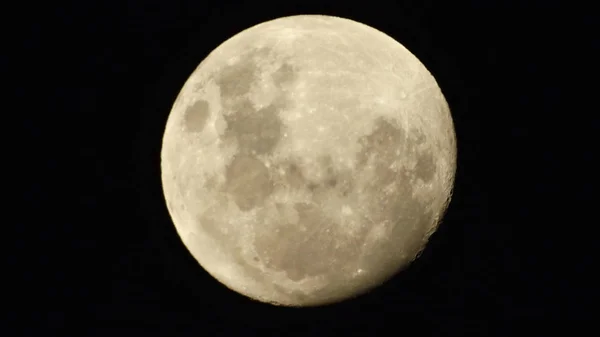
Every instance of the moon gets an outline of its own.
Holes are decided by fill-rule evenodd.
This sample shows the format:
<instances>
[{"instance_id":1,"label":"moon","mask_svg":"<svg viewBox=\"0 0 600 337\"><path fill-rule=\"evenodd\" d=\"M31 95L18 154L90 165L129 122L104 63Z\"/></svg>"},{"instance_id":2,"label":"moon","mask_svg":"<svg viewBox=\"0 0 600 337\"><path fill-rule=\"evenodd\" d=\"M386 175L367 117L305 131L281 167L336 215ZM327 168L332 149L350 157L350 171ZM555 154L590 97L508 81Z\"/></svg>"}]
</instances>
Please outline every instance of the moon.
<instances>
[{"instance_id":1,"label":"moon","mask_svg":"<svg viewBox=\"0 0 600 337\"><path fill-rule=\"evenodd\" d=\"M202 61L182 87L167 120L161 152L161 173L165 200L177 232L192 255L209 274L230 289L257 301L286 306L317 306L339 302L358 296L382 284L416 259L437 227L450 202L456 168L456 137L449 107L434 77L412 53L391 37L371 27L345 18L316 15L298 15L271 20L246 29L221 44Z\"/></svg>"}]
</instances>

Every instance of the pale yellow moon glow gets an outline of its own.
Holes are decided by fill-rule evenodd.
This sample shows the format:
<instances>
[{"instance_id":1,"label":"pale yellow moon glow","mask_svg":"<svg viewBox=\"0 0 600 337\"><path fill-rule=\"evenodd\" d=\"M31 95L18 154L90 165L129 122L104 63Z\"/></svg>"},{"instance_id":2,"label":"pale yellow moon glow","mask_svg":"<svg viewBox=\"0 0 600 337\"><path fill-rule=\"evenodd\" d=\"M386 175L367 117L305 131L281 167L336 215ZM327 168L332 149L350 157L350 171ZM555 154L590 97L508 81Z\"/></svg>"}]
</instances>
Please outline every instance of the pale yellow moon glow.
<instances>
[{"instance_id":1,"label":"pale yellow moon glow","mask_svg":"<svg viewBox=\"0 0 600 337\"><path fill-rule=\"evenodd\" d=\"M424 248L430 236L436 229L450 202L456 167L456 144L454 128L448 105L436 81L423 64L401 44L378 30L348 19L316 15L299 15L265 22L243 31L221 44L203 60L184 85L170 113L164 134L161 157L162 181L165 198L175 227L183 242L201 266L217 280L232 290L259 301L285 306L314 306L337 302L354 297L376 287L410 264Z\"/></svg>"}]
</instances>

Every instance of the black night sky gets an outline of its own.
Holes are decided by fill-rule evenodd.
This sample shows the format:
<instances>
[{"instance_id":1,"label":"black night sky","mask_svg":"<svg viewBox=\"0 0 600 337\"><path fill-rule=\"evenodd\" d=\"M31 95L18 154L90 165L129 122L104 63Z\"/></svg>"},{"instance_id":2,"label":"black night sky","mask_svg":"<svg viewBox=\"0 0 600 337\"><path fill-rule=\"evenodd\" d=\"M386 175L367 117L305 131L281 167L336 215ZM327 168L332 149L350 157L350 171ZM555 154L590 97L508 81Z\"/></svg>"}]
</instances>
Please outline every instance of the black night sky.
<instances>
[{"instance_id":1,"label":"black night sky","mask_svg":"<svg viewBox=\"0 0 600 337\"><path fill-rule=\"evenodd\" d=\"M6 83L14 83L11 97L19 108L4 113L19 116L20 122L4 124L10 134L15 126L23 136L6 144L16 170L15 181L22 181L16 207L4 210L17 231L9 235L8 278L16 281L8 287L7 320L15 326L5 336L233 336L509 336L527 331L539 336L559 326L574 334L591 315L592 301L585 275L592 266L592 246L586 244L597 221L589 220L592 173L598 172L588 148L599 131L598 122L586 120L598 110L585 105L585 98L597 96L597 80L585 64L598 48L593 11L554 1L389 1L303 1L193 1L89 0L23 4L3 14L22 23L4 28L8 45ZM203 58L218 45L241 30L267 20L294 14L327 14L349 18L373 26L398 40L422 61L438 81L452 111L458 140L458 168L454 197L444 221L421 256L409 269L370 293L345 303L310 309L279 308L252 301L224 287L202 270L180 241L167 212L160 181L160 148L167 115L182 85Z\"/></svg>"}]
</instances>

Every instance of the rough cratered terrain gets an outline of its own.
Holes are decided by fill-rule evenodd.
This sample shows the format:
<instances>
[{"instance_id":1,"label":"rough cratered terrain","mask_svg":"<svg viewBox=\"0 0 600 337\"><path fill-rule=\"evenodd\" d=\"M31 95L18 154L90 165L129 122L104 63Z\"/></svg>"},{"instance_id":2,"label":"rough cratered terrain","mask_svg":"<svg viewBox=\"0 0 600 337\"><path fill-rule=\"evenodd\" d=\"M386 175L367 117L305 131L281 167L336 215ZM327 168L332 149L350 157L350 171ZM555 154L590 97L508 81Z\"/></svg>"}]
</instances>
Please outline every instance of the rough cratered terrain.
<instances>
[{"instance_id":1,"label":"rough cratered terrain","mask_svg":"<svg viewBox=\"0 0 600 337\"><path fill-rule=\"evenodd\" d=\"M455 143L452 124L446 104L434 80L414 56L370 28L340 18L298 17L272 21L272 27L263 24L241 33L217 48L199 67L186 84L173 108L165 133L162 156L163 182L168 205L178 231L194 256L208 272L232 289L259 300L286 305L314 305L332 302L356 295L377 285L410 263L423 248L449 202L455 165ZM377 48L387 51L377 60ZM393 67L385 67L393 59Z\"/></svg>"}]
</instances>

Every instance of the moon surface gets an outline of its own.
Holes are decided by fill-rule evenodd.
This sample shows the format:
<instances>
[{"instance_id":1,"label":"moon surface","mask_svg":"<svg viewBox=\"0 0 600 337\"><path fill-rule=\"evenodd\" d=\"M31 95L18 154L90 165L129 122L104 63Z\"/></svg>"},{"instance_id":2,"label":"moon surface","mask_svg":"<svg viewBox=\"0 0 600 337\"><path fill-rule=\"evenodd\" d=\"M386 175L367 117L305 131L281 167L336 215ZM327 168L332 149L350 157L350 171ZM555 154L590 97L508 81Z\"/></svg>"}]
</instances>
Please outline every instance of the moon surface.
<instances>
[{"instance_id":1,"label":"moon surface","mask_svg":"<svg viewBox=\"0 0 600 337\"><path fill-rule=\"evenodd\" d=\"M344 18L315 15L298 15L271 20L246 29L220 45L203 60L181 89L167 121L161 152L162 183L167 206L177 231L187 248L205 270L228 288L258 301L287 306L317 306L349 299L376 287L410 264L424 248L431 234L435 231L450 201L456 167L456 140L450 110L435 79L418 59L397 41L372 27Z\"/></svg>"}]
</instances>

